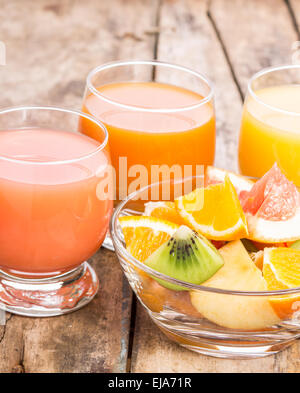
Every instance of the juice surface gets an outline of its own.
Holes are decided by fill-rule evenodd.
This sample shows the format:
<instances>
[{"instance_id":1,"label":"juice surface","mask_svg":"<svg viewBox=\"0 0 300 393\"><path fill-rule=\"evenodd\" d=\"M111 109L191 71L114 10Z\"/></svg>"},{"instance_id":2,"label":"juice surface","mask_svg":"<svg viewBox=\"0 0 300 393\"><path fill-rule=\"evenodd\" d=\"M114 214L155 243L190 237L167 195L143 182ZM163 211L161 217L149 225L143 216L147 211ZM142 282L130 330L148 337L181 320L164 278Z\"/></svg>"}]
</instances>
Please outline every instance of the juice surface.
<instances>
[{"instance_id":1,"label":"juice surface","mask_svg":"<svg viewBox=\"0 0 300 393\"><path fill-rule=\"evenodd\" d=\"M93 94L88 95L85 100L83 110L101 120L106 126L109 132L109 140L112 162L117 174L117 192L122 182L124 188L120 191L121 199L134 190L130 188L129 184L136 176L139 168L134 165L141 165L145 168L148 175L147 183L153 181L151 170L153 165L166 165L170 168L174 165L178 165L184 176L184 165L212 164L214 160L215 148L215 121L213 107L211 102L190 110L179 110L198 103L204 98L196 93L180 87L153 82L126 82L122 83L108 84L98 88L99 92L106 97L117 102L139 108L139 110L121 107L108 102ZM130 179L120 179L122 168L119 168L119 157L127 157L127 174ZM163 113L152 111L143 111L142 108L171 110ZM85 131L88 135L97 138L91 127ZM178 109L172 112L173 107Z\"/></svg>"},{"instance_id":2,"label":"juice surface","mask_svg":"<svg viewBox=\"0 0 300 393\"><path fill-rule=\"evenodd\" d=\"M242 121L241 128L239 150L239 163L242 174L259 177L269 170L276 161L285 175L298 186L300 186L300 86L296 85L284 85L259 90L254 93L265 103L284 111L294 112L298 114L297 116L283 112L273 110L259 103L249 96L245 104Z\"/></svg>"},{"instance_id":3,"label":"juice surface","mask_svg":"<svg viewBox=\"0 0 300 393\"><path fill-rule=\"evenodd\" d=\"M109 155L103 150L81 160L76 160L95 151L99 145L97 141L80 134L69 132L45 129L24 129L18 130L0 131L0 157L7 157L23 161L11 161L0 159L0 268L13 273L32 276L60 273L76 266L91 256L101 244L105 235L112 206L112 201L101 200L96 192L101 174L98 169L104 170L109 164ZM60 161L73 159L77 161L67 163Z\"/></svg>"}]
</instances>

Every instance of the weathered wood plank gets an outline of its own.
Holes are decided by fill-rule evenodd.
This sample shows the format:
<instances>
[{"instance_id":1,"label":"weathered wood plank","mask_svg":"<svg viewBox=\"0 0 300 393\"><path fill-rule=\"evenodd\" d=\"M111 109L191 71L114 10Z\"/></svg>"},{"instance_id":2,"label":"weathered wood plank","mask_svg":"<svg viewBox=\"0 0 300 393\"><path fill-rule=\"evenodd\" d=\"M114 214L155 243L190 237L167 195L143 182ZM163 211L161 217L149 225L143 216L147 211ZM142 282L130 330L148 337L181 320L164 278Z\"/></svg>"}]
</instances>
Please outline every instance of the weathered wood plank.
<instances>
[{"instance_id":1,"label":"weathered wood plank","mask_svg":"<svg viewBox=\"0 0 300 393\"><path fill-rule=\"evenodd\" d=\"M283 1L235 0L231 1L213 0L209 3L193 1L165 1L162 6L160 20L160 33L158 49L158 57L188 65L207 74L216 84L216 104L219 133L218 138L219 145L216 164L236 169L237 142L239 125L241 114L241 97L244 93L248 79L253 73L266 66L290 62L292 41L297 40L286 5ZM137 312L136 328L131 369L135 372L235 372L293 372L299 370L299 344L295 344L289 349L277 355L261 359L237 361L210 358L192 353L168 341L149 319L139 305Z\"/></svg>"},{"instance_id":2,"label":"weathered wood plank","mask_svg":"<svg viewBox=\"0 0 300 393\"><path fill-rule=\"evenodd\" d=\"M270 0L266 1L252 0L246 2L242 0L235 0L228 2L220 0L211 0L210 11L228 54L233 70L243 94L245 94L249 78L255 73L265 67L291 63L292 49L292 44L298 39L286 4L284 0Z\"/></svg>"},{"instance_id":3,"label":"weathered wood plank","mask_svg":"<svg viewBox=\"0 0 300 393\"><path fill-rule=\"evenodd\" d=\"M54 0L25 0L21 2L0 0L0 40L5 43L7 51L7 66L0 66L0 84L1 88L0 107L23 104L54 104L80 109L85 83L86 76L90 69L102 63L119 59L152 58L154 45L154 36L151 32L156 20L157 1L122 0L100 1L89 0L81 1L66 0L62 2ZM90 372L126 371L131 304L131 293L114 254L102 249L91 259L100 279L100 292L87 307L72 314L59 317L43 319L33 319L7 315L8 320L5 326L0 326L0 372L14 371L19 372Z\"/></svg>"},{"instance_id":4,"label":"weathered wood plank","mask_svg":"<svg viewBox=\"0 0 300 393\"><path fill-rule=\"evenodd\" d=\"M6 323L6 315L5 311L1 310L0 311L0 326L4 326Z\"/></svg>"},{"instance_id":5,"label":"weathered wood plank","mask_svg":"<svg viewBox=\"0 0 300 393\"><path fill-rule=\"evenodd\" d=\"M104 372L125 371L127 356L127 346L130 317L131 296L127 282L123 279L123 275L114 254L106 250L101 249L91 260L101 282L99 292L91 303L79 311L59 317L37 319L21 317L11 315L7 323L0 342L0 372L18 371L22 369L27 372Z\"/></svg>"},{"instance_id":6,"label":"weathered wood plank","mask_svg":"<svg viewBox=\"0 0 300 393\"><path fill-rule=\"evenodd\" d=\"M294 23L296 32L297 32L298 40L300 40L300 1L298 0L286 0ZM300 49L299 46L297 47L298 51ZM299 62L299 58L300 56L298 56L298 64ZM293 48L296 49L294 44Z\"/></svg>"},{"instance_id":7,"label":"weathered wood plank","mask_svg":"<svg viewBox=\"0 0 300 393\"><path fill-rule=\"evenodd\" d=\"M100 281L100 290L95 299L86 307L76 312L60 317L30 321L30 328L25 326L23 332L23 365L26 372L40 372L44 371L51 372L125 372L127 357L131 299L128 284L123 277L114 253L101 249L92 260Z\"/></svg>"},{"instance_id":8,"label":"weathered wood plank","mask_svg":"<svg viewBox=\"0 0 300 393\"><path fill-rule=\"evenodd\" d=\"M92 68L102 63L120 59L151 58L153 53L154 36L151 32L155 24L157 0L138 1L112 0L108 2L104 1L85 0L84 2L69 0L61 2L54 0L42 0L38 2L31 0L26 0L21 3L16 0L9 1L0 0L0 40L5 43L7 52L7 65L1 67L0 81L1 87L0 107L4 106L33 103L44 104L62 104L80 108L87 74Z\"/></svg>"},{"instance_id":9,"label":"weathered wood plank","mask_svg":"<svg viewBox=\"0 0 300 393\"><path fill-rule=\"evenodd\" d=\"M133 359L132 360L132 372L150 372L159 373L163 372L176 373L186 372L197 373L244 373L248 372L255 373L263 372L268 373L276 372L273 366L275 362L270 358L247 360L236 360L220 359L204 356L190 351L181 347L167 339L163 333L158 329L142 309L139 304L137 316ZM299 354L295 353L295 360ZM271 361L266 360L271 359Z\"/></svg>"}]
</instances>

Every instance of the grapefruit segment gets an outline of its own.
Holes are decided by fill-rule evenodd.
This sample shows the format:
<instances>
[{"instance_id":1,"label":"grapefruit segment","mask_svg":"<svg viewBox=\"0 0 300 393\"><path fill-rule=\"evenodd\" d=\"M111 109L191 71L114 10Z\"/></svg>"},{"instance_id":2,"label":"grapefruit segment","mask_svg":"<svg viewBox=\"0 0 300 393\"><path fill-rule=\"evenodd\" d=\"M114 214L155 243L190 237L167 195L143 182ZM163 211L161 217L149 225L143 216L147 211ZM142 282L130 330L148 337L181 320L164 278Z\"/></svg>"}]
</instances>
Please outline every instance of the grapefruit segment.
<instances>
[{"instance_id":1,"label":"grapefruit segment","mask_svg":"<svg viewBox=\"0 0 300 393\"><path fill-rule=\"evenodd\" d=\"M300 224L300 209L298 209L296 215L292 218L286 221L278 221L276 222L268 220L263 219L246 213L247 220L249 233L249 238L258 242L271 243L271 244L275 243L295 241L299 238Z\"/></svg>"},{"instance_id":2,"label":"grapefruit segment","mask_svg":"<svg viewBox=\"0 0 300 393\"><path fill-rule=\"evenodd\" d=\"M286 178L279 168L276 162L273 167L258 181L254 185L250 191L244 196L242 203L243 210L246 212L271 221L285 221L295 216L297 209L299 206L299 193L296 186Z\"/></svg>"},{"instance_id":3,"label":"grapefruit segment","mask_svg":"<svg viewBox=\"0 0 300 393\"><path fill-rule=\"evenodd\" d=\"M247 219L249 234L249 238L258 242L271 243L290 242L299 239L300 235L300 196L297 187L284 176L275 162L273 167L258 181L253 185L252 189L244 194L241 203Z\"/></svg>"}]
</instances>

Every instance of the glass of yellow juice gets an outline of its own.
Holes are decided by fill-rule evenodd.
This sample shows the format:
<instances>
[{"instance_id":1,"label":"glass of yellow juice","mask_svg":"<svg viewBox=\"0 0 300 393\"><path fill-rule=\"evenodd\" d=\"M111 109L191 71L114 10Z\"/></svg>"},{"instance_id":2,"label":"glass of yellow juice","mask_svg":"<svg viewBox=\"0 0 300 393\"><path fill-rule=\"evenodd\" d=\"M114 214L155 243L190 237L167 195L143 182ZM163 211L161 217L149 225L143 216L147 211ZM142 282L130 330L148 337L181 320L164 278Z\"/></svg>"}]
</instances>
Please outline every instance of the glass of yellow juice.
<instances>
[{"instance_id":1,"label":"glass of yellow juice","mask_svg":"<svg viewBox=\"0 0 300 393\"><path fill-rule=\"evenodd\" d=\"M298 186L300 186L300 65L289 65L264 69L253 76L248 83L248 92L245 100L241 124L239 146L239 163L241 174L246 175L260 177L270 169L272 165L276 162L285 175Z\"/></svg>"}]
</instances>

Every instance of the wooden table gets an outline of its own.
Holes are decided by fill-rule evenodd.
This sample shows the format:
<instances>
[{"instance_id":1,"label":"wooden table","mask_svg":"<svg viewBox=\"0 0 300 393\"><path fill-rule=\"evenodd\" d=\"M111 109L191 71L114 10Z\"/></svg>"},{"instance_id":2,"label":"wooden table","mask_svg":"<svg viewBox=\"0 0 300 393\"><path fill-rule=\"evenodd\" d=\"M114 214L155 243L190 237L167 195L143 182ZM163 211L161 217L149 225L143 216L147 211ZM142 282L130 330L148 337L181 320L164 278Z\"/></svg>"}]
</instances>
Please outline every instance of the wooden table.
<instances>
[{"instance_id":1,"label":"wooden table","mask_svg":"<svg viewBox=\"0 0 300 393\"><path fill-rule=\"evenodd\" d=\"M102 63L119 59L159 59L186 65L207 75L215 83L218 136L216 165L237 170L237 139L243 99L248 78L255 72L266 66L290 63L292 58L297 59L297 40L300 40L300 0L108 0L21 0L0 0L0 39L5 43L7 52L7 66L0 66L0 107L22 104L55 104L79 109L85 85L85 77L90 69ZM237 361L216 359L195 354L172 343L163 336L132 296L114 253L101 248L91 260L101 280L101 291L88 306L74 313L65 316L41 319L26 318L2 313L0 319L0 372L7 372L261 372L300 372L300 343L296 343L280 354L262 359Z\"/></svg>"}]
</instances>

